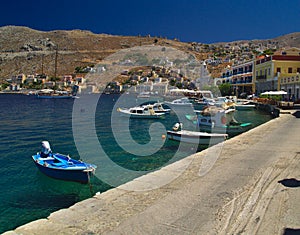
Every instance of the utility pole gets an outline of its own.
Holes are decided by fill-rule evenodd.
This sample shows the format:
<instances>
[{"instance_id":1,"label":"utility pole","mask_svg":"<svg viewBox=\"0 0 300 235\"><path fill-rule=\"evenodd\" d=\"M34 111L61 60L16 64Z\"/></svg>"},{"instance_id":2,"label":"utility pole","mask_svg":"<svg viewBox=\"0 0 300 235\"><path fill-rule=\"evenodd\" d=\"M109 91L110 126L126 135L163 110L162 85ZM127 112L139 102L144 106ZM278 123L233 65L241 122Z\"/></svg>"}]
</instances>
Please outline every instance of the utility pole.
<instances>
[{"instance_id":1,"label":"utility pole","mask_svg":"<svg viewBox=\"0 0 300 235\"><path fill-rule=\"evenodd\" d=\"M42 54L41 63L42 61L41 68L41 73L43 76L44 72L44 54Z\"/></svg>"},{"instance_id":2,"label":"utility pole","mask_svg":"<svg viewBox=\"0 0 300 235\"><path fill-rule=\"evenodd\" d=\"M54 77L56 80L57 74L57 65L58 51L58 46L56 47L55 60L55 66Z\"/></svg>"}]
</instances>

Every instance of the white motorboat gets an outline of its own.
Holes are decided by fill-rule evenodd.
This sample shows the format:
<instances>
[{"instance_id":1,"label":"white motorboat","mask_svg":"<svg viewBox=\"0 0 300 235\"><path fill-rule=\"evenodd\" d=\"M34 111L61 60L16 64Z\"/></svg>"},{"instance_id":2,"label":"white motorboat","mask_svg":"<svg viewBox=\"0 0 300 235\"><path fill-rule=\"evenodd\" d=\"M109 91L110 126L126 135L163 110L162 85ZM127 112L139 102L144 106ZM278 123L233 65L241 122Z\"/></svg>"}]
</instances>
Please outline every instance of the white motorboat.
<instances>
[{"instance_id":1,"label":"white motorboat","mask_svg":"<svg viewBox=\"0 0 300 235\"><path fill-rule=\"evenodd\" d=\"M117 111L121 113L123 116L127 116L133 118L143 118L152 119L161 118L165 116L165 113L156 113L153 108L154 107L149 105L147 106L140 106L129 108L118 108Z\"/></svg>"},{"instance_id":2,"label":"white motorboat","mask_svg":"<svg viewBox=\"0 0 300 235\"><path fill-rule=\"evenodd\" d=\"M194 144L201 144L203 145L220 143L228 138L228 135L226 134L214 133L210 133L197 131L181 130L182 124L177 122L174 126L172 131L167 131L167 135L168 139L177 141L182 142Z\"/></svg>"},{"instance_id":3,"label":"white motorboat","mask_svg":"<svg viewBox=\"0 0 300 235\"><path fill-rule=\"evenodd\" d=\"M185 107L193 107L193 105L187 97L183 97L183 98L172 100L174 101L165 101L164 103L171 108L174 107L182 106Z\"/></svg>"}]
</instances>

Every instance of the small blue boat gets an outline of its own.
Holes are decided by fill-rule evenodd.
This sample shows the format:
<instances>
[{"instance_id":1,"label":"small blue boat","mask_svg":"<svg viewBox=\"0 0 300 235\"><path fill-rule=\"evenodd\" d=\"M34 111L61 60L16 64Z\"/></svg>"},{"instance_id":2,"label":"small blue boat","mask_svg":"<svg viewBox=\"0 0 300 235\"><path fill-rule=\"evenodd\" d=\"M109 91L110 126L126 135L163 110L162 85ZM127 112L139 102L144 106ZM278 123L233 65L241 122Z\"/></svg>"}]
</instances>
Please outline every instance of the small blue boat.
<instances>
[{"instance_id":1,"label":"small blue boat","mask_svg":"<svg viewBox=\"0 0 300 235\"><path fill-rule=\"evenodd\" d=\"M32 156L32 158L39 170L46 175L53 178L62 180L73 181L83 183L90 183L90 178L95 171L98 166L70 158L69 156L58 153L52 153L49 142L44 140L42 143L42 150L35 155Z\"/></svg>"}]
</instances>

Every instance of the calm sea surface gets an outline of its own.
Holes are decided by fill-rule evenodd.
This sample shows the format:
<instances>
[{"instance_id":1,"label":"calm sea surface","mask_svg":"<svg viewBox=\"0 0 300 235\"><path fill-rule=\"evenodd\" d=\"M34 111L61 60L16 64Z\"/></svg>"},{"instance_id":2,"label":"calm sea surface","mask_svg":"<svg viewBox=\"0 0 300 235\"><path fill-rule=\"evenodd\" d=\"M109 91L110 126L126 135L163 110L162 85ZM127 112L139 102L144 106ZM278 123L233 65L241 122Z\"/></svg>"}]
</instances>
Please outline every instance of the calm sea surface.
<instances>
[{"instance_id":1,"label":"calm sea surface","mask_svg":"<svg viewBox=\"0 0 300 235\"><path fill-rule=\"evenodd\" d=\"M0 202L0 233L34 220L47 217L51 212L68 207L79 201L89 198L97 192L103 192L113 187L108 182L98 177L93 178L91 184L86 185L78 183L61 181L50 178L40 173L30 157L40 149L41 141L46 140L50 142L53 151L67 154L76 159L81 159L93 163L93 158L85 157L77 148L78 140L75 141L72 128L73 106L78 101L65 99L57 100L53 99L38 99L32 96L20 95L0 94L0 166L0 183L1 187ZM158 122L165 128L155 127L162 131L155 135L150 131L154 120L134 119L129 120L118 116L120 114L114 111L119 107L129 107L135 104L136 100L132 98L120 98L116 95L104 95L98 100L98 96L93 95L79 98L84 100L98 101L94 114L89 116L96 117L93 123L98 142L109 159L120 167L133 171L145 171L158 169L163 165L194 153L195 149L188 145L182 147L178 151L178 142L165 141L160 137L178 121L178 114L171 113ZM271 116L255 110L253 111L240 111L236 113L236 118L243 122L252 122L254 127L269 120ZM162 146L157 150L153 148L153 154L147 155L149 148L144 152L143 147L139 149L135 147L134 151L129 151L133 140L137 146L144 146L155 138L154 142ZM84 138L89 149L93 149L90 145L95 141L89 135L85 136L85 122L77 124L80 132ZM110 170L110 178L118 177L122 180L116 181L120 184L132 179L132 176L124 177ZM86 113L90 107L80 107L80 113ZM184 126L189 130L195 127L188 123ZM96 171L104 171L105 167L101 165ZM122 139L121 147L117 139ZM80 140L80 145L84 145L84 141ZM177 151L177 159L173 158ZM116 118L111 118L113 112ZM122 130L126 125L128 130ZM90 122L87 117L86 123ZM93 153L93 157L98 157ZM206 148L203 146L198 149Z\"/></svg>"}]
</instances>

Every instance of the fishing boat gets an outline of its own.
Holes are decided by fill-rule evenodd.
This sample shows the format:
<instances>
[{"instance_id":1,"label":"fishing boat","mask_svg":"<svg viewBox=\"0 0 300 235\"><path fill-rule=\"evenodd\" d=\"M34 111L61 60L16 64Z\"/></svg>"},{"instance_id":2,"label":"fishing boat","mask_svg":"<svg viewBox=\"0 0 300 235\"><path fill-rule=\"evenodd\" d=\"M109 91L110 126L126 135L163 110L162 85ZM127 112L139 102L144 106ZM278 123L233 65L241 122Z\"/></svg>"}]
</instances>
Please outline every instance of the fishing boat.
<instances>
[{"instance_id":1,"label":"fishing boat","mask_svg":"<svg viewBox=\"0 0 300 235\"><path fill-rule=\"evenodd\" d=\"M83 183L90 183L90 178L94 173L97 167L94 165L70 158L68 155L64 155L59 153L52 153L50 145L48 141L42 141L42 150L36 154L32 156L33 161L39 170L46 175L53 178L61 180L72 181Z\"/></svg>"},{"instance_id":2,"label":"fishing boat","mask_svg":"<svg viewBox=\"0 0 300 235\"><path fill-rule=\"evenodd\" d=\"M133 118L137 118L154 119L163 118L165 115L165 113L159 112L161 113L156 113L154 110L152 105L148 105L146 106L138 106L130 108L118 108L117 111L121 113L122 116L125 116Z\"/></svg>"},{"instance_id":3,"label":"fishing boat","mask_svg":"<svg viewBox=\"0 0 300 235\"><path fill-rule=\"evenodd\" d=\"M165 108L162 103L158 102L153 104L146 104L141 106L148 107L149 109L149 106L153 106L152 107L155 113L166 113L164 114L170 113L171 109Z\"/></svg>"},{"instance_id":4,"label":"fishing boat","mask_svg":"<svg viewBox=\"0 0 300 235\"><path fill-rule=\"evenodd\" d=\"M226 109L220 108L213 106L207 107L201 111L195 110L196 115L186 115L186 119L193 121L193 123L197 125L201 131L205 131L217 133L237 134L249 130L251 127L252 123L242 123L237 121L234 117L235 109Z\"/></svg>"},{"instance_id":5,"label":"fishing boat","mask_svg":"<svg viewBox=\"0 0 300 235\"><path fill-rule=\"evenodd\" d=\"M176 123L174 126L172 132L171 130L167 131L167 138L170 140L194 144L206 145L211 144L216 144L222 142L228 138L228 134L216 133L211 133L196 131L182 130L182 123Z\"/></svg>"}]
</instances>

